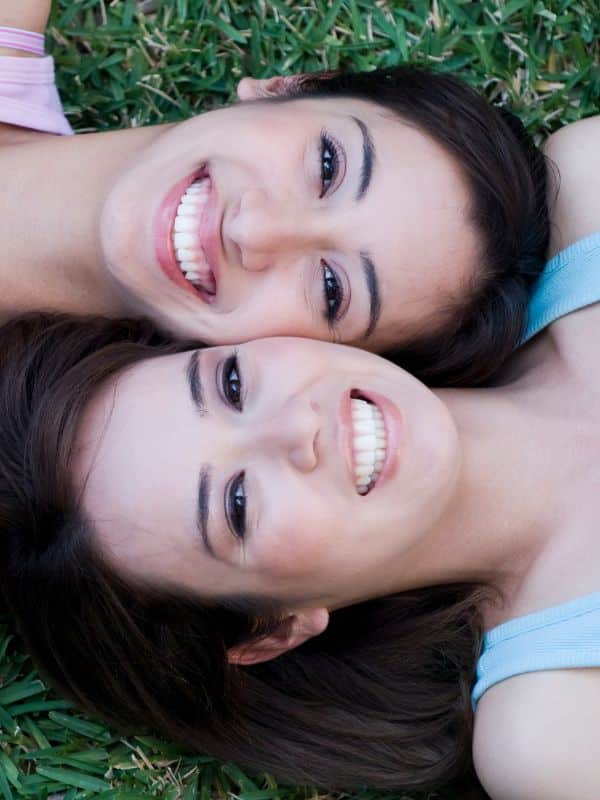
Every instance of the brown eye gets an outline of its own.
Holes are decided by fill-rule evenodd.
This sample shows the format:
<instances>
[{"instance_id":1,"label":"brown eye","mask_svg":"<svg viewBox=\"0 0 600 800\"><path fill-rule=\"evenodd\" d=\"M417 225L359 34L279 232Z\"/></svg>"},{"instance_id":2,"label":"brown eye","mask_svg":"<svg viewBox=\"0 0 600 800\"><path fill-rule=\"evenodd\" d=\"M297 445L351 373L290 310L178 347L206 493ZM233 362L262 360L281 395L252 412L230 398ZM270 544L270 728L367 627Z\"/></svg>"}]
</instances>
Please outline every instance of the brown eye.
<instances>
[{"instance_id":1,"label":"brown eye","mask_svg":"<svg viewBox=\"0 0 600 800\"><path fill-rule=\"evenodd\" d=\"M344 291L341 283L335 271L323 259L321 262L323 269L323 291L325 303L325 314L328 324L333 325L338 319L340 310L344 297Z\"/></svg>"},{"instance_id":2,"label":"brown eye","mask_svg":"<svg viewBox=\"0 0 600 800\"><path fill-rule=\"evenodd\" d=\"M237 354L230 355L225 362L222 372L221 382L223 395L231 406L239 411L243 411L242 392L242 381L238 363Z\"/></svg>"},{"instance_id":3,"label":"brown eye","mask_svg":"<svg viewBox=\"0 0 600 800\"><path fill-rule=\"evenodd\" d=\"M225 495L225 509L227 522L232 532L238 538L243 539L246 533L246 496L244 482L245 474L243 470L231 480L227 487Z\"/></svg>"},{"instance_id":4,"label":"brown eye","mask_svg":"<svg viewBox=\"0 0 600 800\"><path fill-rule=\"evenodd\" d=\"M321 134L321 145L320 149L321 157L321 189L320 198L322 198L327 192L337 176L339 168L339 157L337 147L331 138L323 131Z\"/></svg>"}]
</instances>

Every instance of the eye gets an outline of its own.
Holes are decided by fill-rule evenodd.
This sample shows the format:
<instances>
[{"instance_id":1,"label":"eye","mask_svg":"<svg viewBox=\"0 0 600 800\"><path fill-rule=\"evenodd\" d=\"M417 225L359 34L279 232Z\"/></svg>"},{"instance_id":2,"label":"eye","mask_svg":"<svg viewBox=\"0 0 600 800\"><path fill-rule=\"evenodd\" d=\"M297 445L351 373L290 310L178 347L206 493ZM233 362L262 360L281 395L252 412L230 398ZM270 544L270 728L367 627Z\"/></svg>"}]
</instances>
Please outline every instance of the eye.
<instances>
[{"instance_id":1,"label":"eye","mask_svg":"<svg viewBox=\"0 0 600 800\"><path fill-rule=\"evenodd\" d=\"M344 290L342 284L334 270L323 259L321 262L323 269L323 291L325 303L325 316L330 326L339 320L340 311L344 298Z\"/></svg>"},{"instance_id":2,"label":"eye","mask_svg":"<svg viewBox=\"0 0 600 800\"><path fill-rule=\"evenodd\" d=\"M245 473L246 472L242 471L232 478L226 487L225 496L225 512L228 525L233 534L240 539L244 539L246 532L246 496L244 483Z\"/></svg>"},{"instance_id":3,"label":"eye","mask_svg":"<svg viewBox=\"0 0 600 800\"><path fill-rule=\"evenodd\" d=\"M321 192L319 196L321 199L327 192L337 176L339 169L339 156L338 147L326 132L322 130L320 139L321 171Z\"/></svg>"},{"instance_id":4,"label":"eye","mask_svg":"<svg viewBox=\"0 0 600 800\"><path fill-rule=\"evenodd\" d=\"M222 393L227 402L234 408L239 411L243 411L242 390L242 381L238 363L237 352L226 358L221 374L221 385Z\"/></svg>"}]
</instances>

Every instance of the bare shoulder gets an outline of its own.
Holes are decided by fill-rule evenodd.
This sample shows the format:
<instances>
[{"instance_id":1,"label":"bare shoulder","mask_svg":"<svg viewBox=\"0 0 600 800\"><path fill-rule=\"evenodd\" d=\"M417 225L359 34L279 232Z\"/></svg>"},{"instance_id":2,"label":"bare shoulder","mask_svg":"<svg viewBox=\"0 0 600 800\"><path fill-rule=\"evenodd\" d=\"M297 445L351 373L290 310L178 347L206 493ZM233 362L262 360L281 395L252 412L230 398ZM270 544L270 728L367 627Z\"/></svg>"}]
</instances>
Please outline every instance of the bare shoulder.
<instances>
[{"instance_id":1,"label":"bare shoulder","mask_svg":"<svg viewBox=\"0 0 600 800\"><path fill-rule=\"evenodd\" d=\"M518 676L492 687L482 698L476 713L473 753L475 767L480 780L492 800L596 800L600 795L600 761L597 744L600 738L600 669L576 669L541 672Z\"/></svg>"},{"instance_id":2,"label":"bare shoulder","mask_svg":"<svg viewBox=\"0 0 600 800\"><path fill-rule=\"evenodd\" d=\"M556 181L552 180L549 197L552 226L552 236L550 250L551 255L563 249L577 240L600 230L600 114L566 126L550 136L544 147L544 152L556 169Z\"/></svg>"},{"instance_id":3,"label":"bare shoulder","mask_svg":"<svg viewBox=\"0 0 600 800\"><path fill-rule=\"evenodd\" d=\"M31 32L44 33L48 20L51 8L51 0L3 0L0 4L0 26L24 29ZM0 147L24 143L31 140L31 131L4 123L0 123ZM28 52L0 46L0 56L8 56L15 58L37 59L39 56Z\"/></svg>"},{"instance_id":4,"label":"bare shoulder","mask_svg":"<svg viewBox=\"0 0 600 800\"><path fill-rule=\"evenodd\" d=\"M20 28L40 33L43 33L46 27L51 8L51 4L52 0L2 0L0 8L0 26Z\"/></svg>"}]
</instances>

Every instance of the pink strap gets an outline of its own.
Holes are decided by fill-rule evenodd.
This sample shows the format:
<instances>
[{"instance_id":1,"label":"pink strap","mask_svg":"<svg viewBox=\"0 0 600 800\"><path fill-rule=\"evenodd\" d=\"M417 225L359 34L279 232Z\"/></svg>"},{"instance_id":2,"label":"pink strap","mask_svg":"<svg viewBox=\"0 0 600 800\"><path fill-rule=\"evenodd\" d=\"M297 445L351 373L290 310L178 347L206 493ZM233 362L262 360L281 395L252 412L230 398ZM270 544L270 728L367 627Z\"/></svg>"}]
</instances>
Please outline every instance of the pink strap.
<instances>
[{"instance_id":1,"label":"pink strap","mask_svg":"<svg viewBox=\"0 0 600 800\"><path fill-rule=\"evenodd\" d=\"M41 56L45 56L45 39L43 34L36 33L16 28L6 27L0 26L0 47L4 47L26 51Z\"/></svg>"}]
</instances>

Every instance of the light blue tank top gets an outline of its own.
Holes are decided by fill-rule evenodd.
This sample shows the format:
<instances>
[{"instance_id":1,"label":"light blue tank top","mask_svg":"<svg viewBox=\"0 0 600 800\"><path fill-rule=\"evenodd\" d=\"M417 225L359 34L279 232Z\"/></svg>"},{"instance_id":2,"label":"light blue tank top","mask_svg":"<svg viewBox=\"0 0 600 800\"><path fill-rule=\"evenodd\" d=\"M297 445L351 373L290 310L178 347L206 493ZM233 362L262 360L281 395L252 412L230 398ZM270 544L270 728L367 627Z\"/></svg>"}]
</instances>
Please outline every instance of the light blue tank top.
<instances>
[{"instance_id":1,"label":"light blue tank top","mask_svg":"<svg viewBox=\"0 0 600 800\"><path fill-rule=\"evenodd\" d=\"M545 670L585 667L600 667L600 591L535 613L510 620L492 629L484 635L481 655L477 663L476 682L472 692L473 708L488 688L508 678L521 674Z\"/></svg>"},{"instance_id":2,"label":"light blue tank top","mask_svg":"<svg viewBox=\"0 0 600 800\"><path fill-rule=\"evenodd\" d=\"M485 634L476 671L476 682L472 692L473 708L488 688L515 675L543 670L583 667L600 667L600 591L539 612L511 620L494 628ZM558 318L596 302L600 301L600 231L573 244L555 256L548 262L533 291L526 330L522 342L526 342Z\"/></svg>"}]
</instances>

